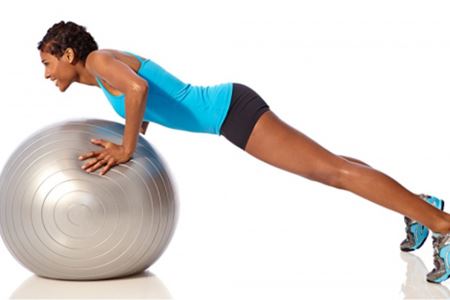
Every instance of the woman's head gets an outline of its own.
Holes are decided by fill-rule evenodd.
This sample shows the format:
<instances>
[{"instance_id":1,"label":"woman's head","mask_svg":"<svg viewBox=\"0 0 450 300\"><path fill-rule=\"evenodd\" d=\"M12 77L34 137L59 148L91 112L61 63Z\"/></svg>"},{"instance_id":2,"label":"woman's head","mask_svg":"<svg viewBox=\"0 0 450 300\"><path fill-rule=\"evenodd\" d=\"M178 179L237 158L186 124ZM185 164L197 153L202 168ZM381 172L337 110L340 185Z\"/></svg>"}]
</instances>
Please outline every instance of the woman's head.
<instances>
[{"instance_id":1,"label":"woman's head","mask_svg":"<svg viewBox=\"0 0 450 300\"><path fill-rule=\"evenodd\" d=\"M67 22L61 21L61 22L54 24L47 32L43 39L38 44L38 50L52 54L58 58L62 57L66 49L71 48L75 52L76 59L84 61L90 52L98 49L97 44L89 32L87 32L85 27L78 25L73 22Z\"/></svg>"},{"instance_id":2,"label":"woman's head","mask_svg":"<svg viewBox=\"0 0 450 300\"><path fill-rule=\"evenodd\" d=\"M45 77L55 82L61 91L66 90L71 83L76 80L77 74L75 66L79 63L84 64L89 53L98 49L97 44L86 28L73 22L66 22L62 21L55 24L49 29L44 37L38 44L38 49L40 52L41 60L45 66Z\"/></svg>"}]
</instances>

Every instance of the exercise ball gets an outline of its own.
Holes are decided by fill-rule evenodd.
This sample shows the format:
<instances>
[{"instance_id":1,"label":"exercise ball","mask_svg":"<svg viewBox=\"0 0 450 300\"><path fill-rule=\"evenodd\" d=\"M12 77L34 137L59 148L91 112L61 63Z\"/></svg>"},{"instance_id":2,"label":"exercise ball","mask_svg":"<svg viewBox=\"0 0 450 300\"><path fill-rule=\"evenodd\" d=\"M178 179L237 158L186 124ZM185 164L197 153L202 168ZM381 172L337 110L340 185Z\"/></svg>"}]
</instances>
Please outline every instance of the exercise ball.
<instances>
[{"instance_id":1,"label":"exercise ball","mask_svg":"<svg viewBox=\"0 0 450 300\"><path fill-rule=\"evenodd\" d=\"M141 272L146 269L159 258L172 238L177 222L178 203L173 182L165 163L152 146L140 135L135 153L129 162L112 167L105 175L99 175L100 169L90 174L80 168L85 162L78 159L79 155L91 151L97 151L103 148L89 142L92 138L105 139L117 144L122 144L124 125L110 121L90 119L61 122L45 127L29 137L14 151L4 167L0 176L0 234L7 248L22 265L41 277L69 280L91 280L121 277Z\"/></svg>"}]
</instances>

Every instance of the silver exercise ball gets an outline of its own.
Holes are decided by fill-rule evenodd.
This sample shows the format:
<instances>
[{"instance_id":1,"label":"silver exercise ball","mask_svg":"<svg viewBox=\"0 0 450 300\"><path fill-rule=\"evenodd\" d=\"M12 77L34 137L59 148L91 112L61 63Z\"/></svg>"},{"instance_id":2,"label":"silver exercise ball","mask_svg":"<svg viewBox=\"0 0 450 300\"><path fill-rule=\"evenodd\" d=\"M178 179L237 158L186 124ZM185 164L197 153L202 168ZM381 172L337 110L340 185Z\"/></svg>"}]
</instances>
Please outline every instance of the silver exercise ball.
<instances>
[{"instance_id":1,"label":"silver exercise ball","mask_svg":"<svg viewBox=\"0 0 450 300\"><path fill-rule=\"evenodd\" d=\"M85 162L78 159L79 154L102 149L90 142L91 138L105 139L121 145L124 126L118 123L102 120L74 120L51 125L32 135L17 148L5 165L0 177L0 234L9 251L21 264L36 274L48 278L72 280L93 280L126 276L143 271L158 259L167 246L175 230L178 213L178 204L174 187L166 166L154 149L143 137L139 135L138 145L132 159L111 169L103 177L99 171L88 173L80 168Z\"/></svg>"}]
</instances>

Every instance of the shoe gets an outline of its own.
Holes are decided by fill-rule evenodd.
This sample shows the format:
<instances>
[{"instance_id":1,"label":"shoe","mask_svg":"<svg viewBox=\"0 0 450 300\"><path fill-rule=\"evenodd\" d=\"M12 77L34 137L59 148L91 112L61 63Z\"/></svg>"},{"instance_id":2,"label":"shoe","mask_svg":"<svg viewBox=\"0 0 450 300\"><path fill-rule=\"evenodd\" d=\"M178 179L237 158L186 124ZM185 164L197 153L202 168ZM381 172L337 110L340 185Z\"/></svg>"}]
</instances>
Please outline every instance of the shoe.
<instances>
[{"instance_id":1,"label":"shoe","mask_svg":"<svg viewBox=\"0 0 450 300\"><path fill-rule=\"evenodd\" d=\"M400 247L402 251L413 251L419 249L423 245L427 238L429 234L429 229L420 223L405 216L404 219L406 226L405 230L407 235L406 239L401 242ZM420 197L427 202L432 205L441 210L445 209L444 208L444 201L433 196L421 194Z\"/></svg>"},{"instance_id":2,"label":"shoe","mask_svg":"<svg viewBox=\"0 0 450 300\"><path fill-rule=\"evenodd\" d=\"M432 237L433 241L434 257L434 264L435 268L431 272L427 274L427 281L433 283L440 283L444 281L450 277L450 265L449 267L450 259L450 235L448 232L447 234L433 233Z\"/></svg>"}]
</instances>

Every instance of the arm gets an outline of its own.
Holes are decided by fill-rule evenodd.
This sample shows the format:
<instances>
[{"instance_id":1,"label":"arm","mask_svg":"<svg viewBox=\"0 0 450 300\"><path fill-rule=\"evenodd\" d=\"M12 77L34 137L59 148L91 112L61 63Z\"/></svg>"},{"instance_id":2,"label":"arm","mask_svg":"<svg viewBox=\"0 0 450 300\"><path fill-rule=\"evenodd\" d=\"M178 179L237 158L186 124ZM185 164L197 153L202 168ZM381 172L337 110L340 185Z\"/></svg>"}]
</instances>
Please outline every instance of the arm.
<instances>
[{"instance_id":1,"label":"arm","mask_svg":"<svg viewBox=\"0 0 450 300\"><path fill-rule=\"evenodd\" d=\"M101 50L93 52L89 55L86 61L86 67L93 75L101 78L106 81L112 86L122 92L125 96L125 104L126 116L124 135L122 145L130 156L133 154L136 147L137 139L145 110L148 87L146 80L137 75L129 66L116 59L113 55L108 52L102 52Z\"/></svg>"},{"instance_id":2,"label":"arm","mask_svg":"<svg viewBox=\"0 0 450 300\"><path fill-rule=\"evenodd\" d=\"M134 152L136 148L137 142L138 137L142 122L146 104L147 92L147 87L141 89L140 86L136 92L125 94L125 99L126 119L125 124L124 135L122 145L127 155L131 157Z\"/></svg>"},{"instance_id":3,"label":"arm","mask_svg":"<svg viewBox=\"0 0 450 300\"><path fill-rule=\"evenodd\" d=\"M131 157L135 150L145 110L148 90L148 85L146 81L138 75L127 65L123 63L107 51L98 50L91 53L86 60L86 69L94 76L99 77L115 88L122 92L125 96L125 127L122 145L118 145L102 140L92 140L92 142L105 148L101 151L96 152L92 152L81 157L80 159L95 157L92 163L86 164L84 166L88 172L94 171L103 165L107 164L101 173L106 173L106 171L116 164L128 161Z\"/></svg>"}]
</instances>

